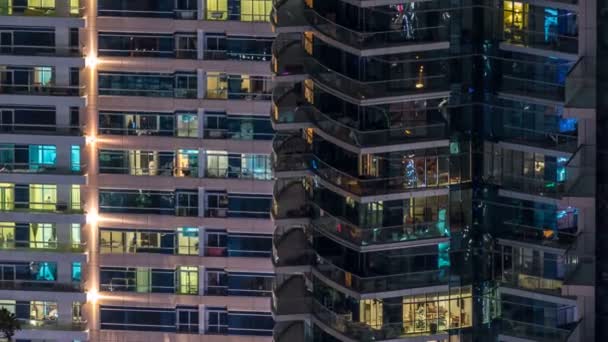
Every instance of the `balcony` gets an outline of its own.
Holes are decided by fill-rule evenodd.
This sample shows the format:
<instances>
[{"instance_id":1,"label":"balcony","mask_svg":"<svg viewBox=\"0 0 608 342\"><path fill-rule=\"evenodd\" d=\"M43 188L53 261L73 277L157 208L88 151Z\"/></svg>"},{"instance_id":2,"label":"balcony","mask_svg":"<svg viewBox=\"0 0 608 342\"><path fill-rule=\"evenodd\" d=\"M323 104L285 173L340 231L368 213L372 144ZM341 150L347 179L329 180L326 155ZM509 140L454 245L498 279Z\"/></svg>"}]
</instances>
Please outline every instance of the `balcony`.
<instances>
[{"instance_id":1,"label":"balcony","mask_svg":"<svg viewBox=\"0 0 608 342\"><path fill-rule=\"evenodd\" d=\"M288 269L295 268L297 273L297 271L307 269L316 258L316 254L309 244L307 236L303 229L293 229L285 230L278 228L277 229L274 234L273 243L273 258L272 260L275 268L284 268ZM276 269L277 273L281 273L279 269Z\"/></svg>"},{"instance_id":2,"label":"balcony","mask_svg":"<svg viewBox=\"0 0 608 342\"><path fill-rule=\"evenodd\" d=\"M11 16L56 17L81 17L84 13L84 8L78 2L75 4L70 0L54 0L54 6L48 6L46 2L42 0L36 0L34 1L27 1L27 5L14 5L12 1L6 2L0 5L0 16L7 15Z\"/></svg>"},{"instance_id":3,"label":"balcony","mask_svg":"<svg viewBox=\"0 0 608 342\"><path fill-rule=\"evenodd\" d=\"M303 320L311 311L311 303L312 295L308 290L305 283L304 277L300 275L293 275L288 278L272 291L272 310L275 321L279 322L284 321Z\"/></svg>"},{"instance_id":4,"label":"balcony","mask_svg":"<svg viewBox=\"0 0 608 342\"><path fill-rule=\"evenodd\" d=\"M342 269L331 262L331 260L318 256L314 270L318 272L324 277L337 284L360 294L368 294L402 290L446 284L448 280L448 275L446 270L435 270L384 275L380 275L361 277Z\"/></svg>"},{"instance_id":5,"label":"balcony","mask_svg":"<svg viewBox=\"0 0 608 342\"><path fill-rule=\"evenodd\" d=\"M538 32L526 30L512 29L505 29L503 36L504 41L509 44L518 45L525 47L572 54L576 55L578 52L578 36L569 36L543 32Z\"/></svg>"},{"instance_id":6,"label":"balcony","mask_svg":"<svg viewBox=\"0 0 608 342\"><path fill-rule=\"evenodd\" d=\"M310 127L310 120L308 114L304 109L304 101L299 90L294 87L277 84L274 88L272 97L273 101L272 105L271 120L272 126L276 131L287 130L295 130Z\"/></svg>"},{"instance_id":7,"label":"balcony","mask_svg":"<svg viewBox=\"0 0 608 342\"><path fill-rule=\"evenodd\" d=\"M276 322L273 334L273 342L303 342L310 341L309 337L307 336L307 332L303 321L292 321L288 322Z\"/></svg>"},{"instance_id":8,"label":"balcony","mask_svg":"<svg viewBox=\"0 0 608 342\"><path fill-rule=\"evenodd\" d=\"M73 331L82 332L87 330L88 326L87 321L72 322L46 321L20 320L21 328L25 330L42 330L65 331Z\"/></svg>"},{"instance_id":9,"label":"balcony","mask_svg":"<svg viewBox=\"0 0 608 342\"><path fill-rule=\"evenodd\" d=\"M573 331L577 324L574 322L572 329L564 328L552 327L545 325L541 325L525 322L502 318L496 322L498 325L497 329L500 335L509 336L524 340L530 340L542 342L565 342Z\"/></svg>"},{"instance_id":10,"label":"balcony","mask_svg":"<svg viewBox=\"0 0 608 342\"><path fill-rule=\"evenodd\" d=\"M369 104L376 104L376 102L383 102L397 100L419 99L427 97L433 93L445 93L450 92L448 74L425 75L422 71L418 76L405 78L376 81L361 81L353 79L327 67L313 59L309 59L304 62L310 76L316 83L341 93L344 98L350 102L356 103L361 102L369 102Z\"/></svg>"},{"instance_id":11,"label":"balcony","mask_svg":"<svg viewBox=\"0 0 608 342\"><path fill-rule=\"evenodd\" d=\"M341 44L345 44L358 50L369 50L378 49L381 54L386 54L386 50L391 51L397 47L401 52L404 46L409 48L404 51L414 51L429 50L429 47L421 44L436 44L443 41L447 45L439 47L444 49L449 47L449 29L447 25L432 26L426 27L411 27L410 31L402 28L386 31L376 31L364 32L356 31L340 25L324 17L313 10L307 10L303 12L310 25L317 31ZM424 15L424 12L417 14Z\"/></svg>"},{"instance_id":12,"label":"balcony","mask_svg":"<svg viewBox=\"0 0 608 342\"><path fill-rule=\"evenodd\" d=\"M550 150L572 153L576 151L578 147L578 135L563 134L551 131L544 131L508 125L503 126L504 131L501 140L523 145L532 146Z\"/></svg>"},{"instance_id":13,"label":"balcony","mask_svg":"<svg viewBox=\"0 0 608 342\"><path fill-rule=\"evenodd\" d=\"M447 126L444 122L414 124L401 127L392 127L388 129L372 130L368 130L362 131L337 120L313 107L309 106L302 107L300 116L308 119L320 130L330 136L338 139L356 148L378 148L392 145L417 143L447 139Z\"/></svg>"},{"instance_id":14,"label":"balcony","mask_svg":"<svg viewBox=\"0 0 608 342\"><path fill-rule=\"evenodd\" d=\"M67 214L84 214L85 212L82 208L85 203L79 203L76 206L75 203L59 202L55 202L51 203L47 202L14 201L6 201L4 202L0 202L0 212L12 212L35 213L44 213Z\"/></svg>"},{"instance_id":15,"label":"balcony","mask_svg":"<svg viewBox=\"0 0 608 342\"><path fill-rule=\"evenodd\" d=\"M274 174L278 178L302 175L308 168L308 161L307 154L310 153L310 145L302 138L296 134L292 135L278 134L273 138L273 146L272 163Z\"/></svg>"},{"instance_id":16,"label":"balcony","mask_svg":"<svg viewBox=\"0 0 608 342\"><path fill-rule=\"evenodd\" d=\"M302 14L305 10L304 1L300 0L273 0L273 8L270 15L273 31L277 33L292 33L303 32L308 29L308 22Z\"/></svg>"},{"instance_id":17,"label":"balcony","mask_svg":"<svg viewBox=\"0 0 608 342\"><path fill-rule=\"evenodd\" d=\"M573 227L568 229L555 229L532 226L524 224L518 220L508 220L503 223L503 231L497 234L498 239L502 239L548 247L566 250L575 243L580 234L581 233L576 233L577 228Z\"/></svg>"},{"instance_id":18,"label":"balcony","mask_svg":"<svg viewBox=\"0 0 608 342\"><path fill-rule=\"evenodd\" d=\"M597 66L596 61L594 58L587 56L582 56L570 70L566 77L565 88L565 107L573 109L595 109L597 101L596 76Z\"/></svg>"},{"instance_id":19,"label":"balcony","mask_svg":"<svg viewBox=\"0 0 608 342\"><path fill-rule=\"evenodd\" d=\"M53 46L26 44L20 45L0 45L0 55L32 56L65 57L81 57L84 56L80 47L67 47L65 48Z\"/></svg>"},{"instance_id":20,"label":"balcony","mask_svg":"<svg viewBox=\"0 0 608 342\"><path fill-rule=\"evenodd\" d=\"M394 341L403 339L405 340L409 337L421 337L431 340L442 340L447 338L448 330L440 330L437 326L429 331L419 332L414 332L412 328L416 322L407 322L385 323L372 326L362 322L353 321L351 312L347 313L338 313L333 311L326 307L317 300L312 301L313 314L320 322L336 332L354 341L378 341L389 340Z\"/></svg>"},{"instance_id":21,"label":"balcony","mask_svg":"<svg viewBox=\"0 0 608 342\"><path fill-rule=\"evenodd\" d=\"M272 54L271 69L274 74L277 81L299 81L305 78L304 59L310 58L301 45L301 34L289 40L289 36L279 35L272 45Z\"/></svg>"},{"instance_id":22,"label":"balcony","mask_svg":"<svg viewBox=\"0 0 608 342\"><path fill-rule=\"evenodd\" d=\"M0 174L6 173L23 174L36 174L59 175L82 175L86 172L83 170L87 167L83 164L79 164L79 168L57 166L53 164L45 164L23 163L4 163L0 162ZM1 151L6 149L0 149ZM0 133L2 133L1 129Z\"/></svg>"},{"instance_id":23,"label":"balcony","mask_svg":"<svg viewBox=\"0 0 608 342\"><path fill-rule=\"evenodd\" d=\"M80 282L64 283L49 281L21 280L15 279L17 280L0 280L0 290L32 291L69 292L85 292L85 284Z\"/></svg>"},{"instance_id":24,"label":"balcony","mask_svg":"<svg viewBox=\"0 0 608 342\"><path fill-rule=\"evenodd\" d=\"M87 249L86 243L61 243L54 241L39 242L37 241L15 241L15 240L6 238L4 241L0 242L0 252L5 251L30 252L39 253L53 252L62 253L84 253Z\"/></svg>"},{"instance_id":25,"label":"balcony","mask_svg":"<svg viewBox=\"0 0 608 342\"><path fill-rule=\"evenodd\" d=\"M301 179L280 179L275 181L273 195L273 204L271 212L271 216L275 221L279 220L283 220L298 219L308 219L311 213L308 201L309 197L305 189Z\"/></svg>"},{"instance_id":26,"label":"balcony","mask_svg":"<svg viewBox=\"0 0 608 342\"><path fill-rule=\"evenodd\" d=\"M0 134L14 134L37 135L69 136L84 136L85 132L86 126L73 126L51 125L39 125L16 123L0 123Z\"/></svg>"},{"instance_id":27,"label":"balcony","mask_svg":"<svg viewBox=\"0 0 608 342\"><path fill-rule=\"evenodd\" d=\"M421 245L425 244L425 240L431 240L434 244L436 239L449 238L449 230L445 222L428 222L405 225L381 227L369 228L362 228L335 217L323 210L323 216L312 221L312 228L323 234L328 234L340 240L350 248L357 249L380 249L385 248L390 244L404 244L411 243L417 245Z\"/></svg>"},{"instance_id":28,"label":"balcony","mask_svg":"<svg viewBox=\"0 0 608 342\"><path fill-rule=\"evenodd\" d=\"M463 162L468 161L469 157L468 153L464 153L459 155L439 156L440 162L420 177L409 178L404 176L383 178L381 177L356 177L337 169L315 156L309 156L309 162L311 171L325 181L344 190L345 191L356 196L372 196L392 194L401 194L416 191L425 191L431 189L447 188L450 185L454 185L464 183L470 181L470 175L463 172L455 167L448 169L448 165L456 165L458 160ZM441 170L438 165L443 165Z\"/></svg>"},{"instance_id":29,"label":"balcony","mask_svg":"<svg viewBox=\"0 0 608 342\"><path fill-rule=\"evenodd\" d=\"M36 84L32 83L28 84L0 83L0 94L5 95L27 95L50 96L65 96L76 97L85 95L85 87L81 86L61 86L49 83L47 84Z\"/></svg>"}]
</instances>

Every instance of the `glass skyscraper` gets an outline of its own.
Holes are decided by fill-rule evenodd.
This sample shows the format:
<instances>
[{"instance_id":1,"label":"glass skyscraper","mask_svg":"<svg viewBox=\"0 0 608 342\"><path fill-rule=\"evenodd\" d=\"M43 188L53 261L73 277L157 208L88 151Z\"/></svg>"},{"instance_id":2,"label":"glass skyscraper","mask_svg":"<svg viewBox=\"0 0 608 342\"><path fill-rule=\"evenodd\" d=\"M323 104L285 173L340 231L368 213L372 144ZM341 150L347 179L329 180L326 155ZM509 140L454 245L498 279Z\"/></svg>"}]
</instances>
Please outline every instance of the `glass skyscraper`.
<instances>
[{"instance_id":1,"label":"glass skyscraper","mask_svg":"<svg viewBox=\"0 0 608 342\"><path fill-rule=\"evenodd\" d=\"M272 70L275 75L271 119L277 134L273 142L273 165L276 179L272 215L275 224L273 262L277 273L272 303L275 341L593 341L596 337L595 253L596 245L596 148L595 3L583 1L503 1L281 0L275 1L271 21L277 36L273 48Z\"/></svg>"}]
</instances>

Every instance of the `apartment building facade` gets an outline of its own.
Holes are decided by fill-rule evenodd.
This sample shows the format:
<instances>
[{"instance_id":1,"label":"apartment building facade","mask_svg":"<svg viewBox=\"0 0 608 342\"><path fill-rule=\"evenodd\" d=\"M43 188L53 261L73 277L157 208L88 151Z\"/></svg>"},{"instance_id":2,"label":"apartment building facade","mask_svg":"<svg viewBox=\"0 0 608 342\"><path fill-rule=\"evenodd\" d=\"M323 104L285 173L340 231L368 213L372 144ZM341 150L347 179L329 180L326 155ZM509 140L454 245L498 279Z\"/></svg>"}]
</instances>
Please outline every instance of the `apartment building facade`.
<instances>
[{"instance_id":1,"label":"apartment building facade","mask_svg":"<svg viewBox=\"0 0 608 342\"><path fill-rule=\"evenodd\" d=\"M273 262L277 273L272 308L276 320L274 341L591 341L595 339L596 161L596 104L595 95L596 3L589 1L457 1L285 0L276 2L271 19L277 36L273 52L274 90L272 120L277 133L273 145L273 164L276 178L273 208L275 227Z\"/></svg>"},{"instance_id":2,"label":"apartment building facade","mask_svg":"<svg viewBox=\"0 0 608 342\"><path fill-rule=\"evenodd\" d=\"M274 35L268 22L273 2L265 0L144 1L0 0L0 111L1 191L0 265L2 269L0 305L15 313L22 324L16 341L270 341L274 323L269 306L274 272L271 261L273 223L270 218L273 182L270 158L273 130L269 119L271 92L270 51Z\"/></svg>"}]
</instances>

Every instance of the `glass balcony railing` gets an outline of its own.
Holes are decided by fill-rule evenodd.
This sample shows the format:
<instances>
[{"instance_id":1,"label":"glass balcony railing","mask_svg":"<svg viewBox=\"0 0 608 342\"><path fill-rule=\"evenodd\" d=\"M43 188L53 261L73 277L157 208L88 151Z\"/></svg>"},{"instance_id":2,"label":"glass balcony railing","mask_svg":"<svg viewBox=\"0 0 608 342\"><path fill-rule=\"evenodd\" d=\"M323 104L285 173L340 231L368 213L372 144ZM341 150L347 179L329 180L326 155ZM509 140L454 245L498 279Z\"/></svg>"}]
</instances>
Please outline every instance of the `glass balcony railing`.
<instances>
[{"instance_id":1,"label":"glass balcony railing","mask_svg":"<svg viewBox=\"0 0 608 342\"><path fill-rule=\"evenodd\" d=\"M308 196L301 180L295 179L279 179L275 181L273 193L273 204L271 212L272 218L276 220L280 219L301 218L307 218L310 214L310 206L308 203Z\"/></svg>"},{"instance_id":2,"label":"glass balcony railing","mask_svg":"<svg viewBox=\"0 0 608 342\"><path fill-rule=\"evenodd\" d=\"M273 256L272 260L275 267L290 266L307 266L312 264L316 258L316 254L308 242L305 232L302 228L293 228L288 230L280 228L276 228L273 239Z\"/></svg>"},{"instance_id":3,"label":"glass balcony railing","mask_svg":"<svg viewBox=\"0 0 608 342\"><path fill-rule=\"evenodd\" d=\"M54 241L16 241L12 239L6 238L0 242L0 250L16 250L21 251L44 252L78 253L82 253L86 251L86 243L62 243Z\"/></svg>"},{"instance_id":4,"label":"glass balcony railing","mask_svg":"<svg viewBox=\"0 0 608 342\"><path fill-rule=\"evenodd\" d=\"M351 193L358 196L370 196L393 193L400 193L418 190L424 190L434 188L439 188L469 182L470 176L468 169L462 169L457 165L467 163L470 157L467 152L459 155L439 156L437 157L439 161L437 165L442 165L447 168L441 169L430 170L426 173L412 178L403 176L390 177L384 178L372 178L356 177L341 171L323 161L317 157L311 155L309 163L311 171L322 179Z\"/></svg>"},{"instance_id":5,"label":"glass balcony railing","mask_svg":"<svg viewBox=\"0 0 608 342\"><path fill-rule=\"evenodd\" d=\"M524 224L517 220L508 220L503 223L504 231L498 233L496 237L500 238L527 243L536 244L553 248L567 249L575 242L579 235L576 231L576 227L568 229L559 229L543 228Z\"/></svg>"},{"instance_id":6,"label":"glass balcony railing","mask_svg":"<svg viewBox=\"0 0 608 342\"><path fill-rule=\"evenodd\" d=\"M425 222L407 225L392 226L372 228L362 228L335 217L324 211L323 216L312 221L312 228L324 234L330 234L339 239L346 242L360 247L417 241L440 238L449 236L449 230L446 225L439 222Z\"/></svg>"},{"instance_id":7,"label":"glass balcony railing","mask_svg":"<svg viewBox=\"0 0 608 342\"><path fill-rule=\"evenodd\" d=\"M80 175L84 174L84 169L87 167L81 163L79 168L77 169L71 167L67 167L57 166L53 164L46 164L24 163L8 163L0 162L0 173L16 173L39 174L71 175Z\"/></svg>"},{"instance_id":8,"label":"glass balcony railing","mask_svg":"<svg viewBox=\"0 0 608 342\"><path fill-rule=\"evenodd\" d=\"M36 45L8 45L0 44L0 55L12 55L35 56L45 56L68 57L82 57L83 55L82 51L80 47L72 47L62 48L54 46Z\"/></svg>"},{"instance_id":9,"label":"glass balcony railing","mask_svg":"<svg viewBox=\"0 0 608 342\"><path fill-rule=\"evenodd\" d=\"M504 74L502 78L502 82L500 90L507 93L511 93L522 96L536 97L549 100L562 102L564 99L565 89L563 84L552 82L537 80Z\"/></svg>"},{"instance_id":10,"label":"glass balcony railing","mask_svg":"<svg viewBox=\"0 0 608 342\"><path fill-rule=\"evenodd\" d=\"M321 112L312 106L301 107L301 111L306 113L305 117L309 118L320 130L351 145L358 147L367 147L384 146L397 144L418 143L424 141L447 139L447 125L444 123L425 123L415 124L387 129L363 131L359 130L340 122ZM294 117L299 118L304 115L296 112Z\"/></svg>"},{"instance_id":11,"label":"glass balcony railing","mask_svg":"<svg viewBox=\"0 0 608 342\"><path fill-rule=\"evenodd\" d=\"M272 294L272 310L275 315L284 315L307 314L311 312L310 297L313 295L307 289L304 278L301 276L291 276L280 284L280 286L274 288Z\"/></svg>"},{"instance_id":12,"label":"glass balcony railing","mask_svg":"<svg viewBox=\"0 0 608 342\"><path fill-rule=\"evenodd\" d=\"M64 202L47 202L13 201L0 201L0 212L16 212L39 213L75 214L83 214L86 212L82 209L85 203L77 203L79 204Z\"/></svg>"},{"instance_id":13,"label":"glass balcony railing","mask_svg":"<svg viewBox=\"0 0 608 342\"><path fill-rule=\"evenodd\" d=\"M7 290L30 291L44 291L67 292L85 292L85 285L81 282L62 283L58 282L48 281L24 280L0 280L0 290Z\"/></svg>"},{"instance_id":14,"label":"glass balcony railing","mask_svg":"<svg viewBox=\"0 0 608 342\"><path fill-rule=\"evenodd\" d=\"M503 37L505 42L512 44L521 45L526 47L542 49L567 53L577 54L578 50L578 36L572 36L560 35L552 33L528 31L529 30L505 29Z\"/></svg>"},{"instance_id":15,"label":"glass balcony railing","mask_svg":"<svg viewBox=\"0 0 608 342\"><path fill-rule=\"evenodd\" d=\"M0 131L3 134L24 134L47 135L70 136L82 136L85 134L86 126L72 126L50 125L22 124L23 123L0 123Z\"/></svg>"},{"instance_id":16,"label":"glass balcony railing","mask_svg":"<svg viewBox=\"0 0 608 342\"><path fill-rule=\"evenodd\" d=\"M449 92L449 80L447 74L427 75L421 73L416 77L376 81L371 81L363 82L348 77L323 65L314 59L306 59L305 66L311 78L315 81L347 96L356 100L365 100L383 98L399 97L411 95L418 95L431 92Z\"/></svg>"},{"instance_id":17,"label":"glass balcony railing","mask_svg":"<svg viewBox=\"0 0 608 342\"><path fill-rule=\"evenodd\" d=\"M303 61L308 57L301 44L301 41L297 39L289 39L280 35L274 42L272 48L272 55L271 68L273 73L277 76L287 76L300 74L304 74L305 72Z\"/></svg>"},{"instance_id":18,"label":"glass balcony railing","mask_svg":"<svg viewBox=\"0 0 608 342\"><path fill-rule=\"evenodd\" d=\"M516 143L567 152L575 152L578 146L578 136L576 135L563 134L550 131L544 131L508 125L503 125L504 130L502 139Z\"/></svg>"},{"instance_id":19,"label":"glass balcony railing","mask_svg":"<svg viewBox=\"0 0 608 342\"><path fill-rule=\"evenodd\" d=\"M270 21L275 31L286 30L293 28L308 26L308 22L302 15L305 8L304 6L304 2L300 0L273 0L273 7L270 16L271 20Z\"/></svg>"},{"instance_id":20,"label":"glass balcony railing","mask_svg":"<svg viewBox=\"0 0 608 342\"><path fill-rule=\"evenodd\" d=\"M4 83L0 83L0 94L21 95L57 96L85 96L85 87L81 86L60 86L52 84L24 84Z\"/></svg>"},{"instance_id":21,"label":"glass balcony railing","mask_svg":"<svg viewBox=\"0 0 608 342\"><path fill-rule=\"evenodd\" d=\"M566 77L565 90L565 106L571 108L595 108L597 100L596 78L597 64L596 60L593 57L585 56L580 58L574 66L570 70Z\"/></svg>"},{"instance_id":22,"label":"glass balcony railing","mask_svg":"<svg viewBox=\"0 0 608 342\"><path fill-rule=\"evenodd\" d=\"M303 110L304 108L304 103L301 95L298 90L288 86L277 85L273 90L272 100L273 102L271 116L271 121L275 129L280 130L281 128L280 124L301 124L305 126L309 125L310 119L307 112Z\"/></svg>"},{"instance_id":23,"label":"glass balcony railing","mask_svg":"<svg viewBox=\"0 0 608 342\"><path fill-rule=\"evenodd\" d=\"M317 262L315 269L325 277L334 282L346 288L362 294L402 290L407 289L438 285L447 283L448 278L448 274L447 270L434 270L396 274L382 275L363 277L358 276L339 267L333 264L330 260L317 256Z\"/></svg>"},{"instance_id":24,"label":"glass balcony railing","mask_svg":"<svg viewBox=\"0 0 608 342\"><path fill-rule=\"evenodd\" d=\"M557 341L565 342L568 338L573 330L563 328L551 327L546 325L542 325L519 321L502 318L496 322L499 324L498 330L500 334L530 340L546 342L559 342Z\"/></svg>"},{"instance_id":25,"label":"glass balcony railing","mask_svg":"<svg viewBox=\"0 0 608 342\"><path fill-rule=\"evenodd\" d=\"M447 333L448 330L440 329L438 325L431 323L432 327L427 331L416 332L416 330L411 328L416 325L417 321L408 321L392 323L385 323L374 326L371 326L365 323L352 320L352 313L347 313L341 314L333 311L326 307L318 301L313 299L312 302L312 311L316 318L337 332L356 341L369 341L398 340L403 338L421 336L428 336L429 334L436 334Z\"/></svg>"},{"instance_id":26,"label":"glass balcony railing","mask_svg":"<svg viewBox=\"0 0 608 342\"><path fill-rule=\"evenodd\" d=\"M273 342L309 342L313 341L309 333L309 329L306 329L303 321L290 321L286 322L276 322L275 327L273 333Z\"/></svg>"},{"instance_id":27,"label":"glass balcony railing","mask_svg":"<svg viewBox=\"0 0 608 342\"><path fill-rule=\"evenodd\" d=\"M88 327L87 321L70 322L48 321L42 321L30 320L26 319L24 320L20 320L21 328L25 330L42 330L65 331L87 331Z\"/></svg>"},{"instance_id":28,"label":"glass balcony railing","mask_svg":"<svg viewBox=\"0 0 608 342\"><path fill-rule=\"evenodd\" d=\"M281 135L277 134L273 141L273 146L272 163L274 172L302 171L308 169L308 157L306 156L310 151L310 145L304 139L297 135Z\"/></svg>"},{"instance_id":29,"label":"glass balcony railing","mask_svg":"<svg viewBox=\"0 0 608 342\"><path fill-rule=\"evenodd\" d=\"M341 43L346 44L360 50L371 49L384 49L393 47L429 43L445 42L449 41L449 30L447 25L443 25L426 27L412 27L408 30L400 29L386 31L366 32L359 32L340 25L324 17L312 10L306 10L304 13L306 18L312 27L324 35L329 37Z\"/></svg>"}]
</instances>

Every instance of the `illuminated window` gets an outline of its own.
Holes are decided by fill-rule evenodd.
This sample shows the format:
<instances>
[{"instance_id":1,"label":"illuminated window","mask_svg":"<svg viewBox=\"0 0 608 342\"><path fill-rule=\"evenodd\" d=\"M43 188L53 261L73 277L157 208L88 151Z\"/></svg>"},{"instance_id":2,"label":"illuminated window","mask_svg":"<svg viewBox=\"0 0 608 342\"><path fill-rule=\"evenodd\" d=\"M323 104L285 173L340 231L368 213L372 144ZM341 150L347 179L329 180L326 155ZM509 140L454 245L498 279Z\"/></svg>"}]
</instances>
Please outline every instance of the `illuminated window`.
<instances>
[{"instance_id":1,"label":"illuminated window","mask_svg":"<svg viewBox=\"0 0 608 342\"><path fill-rule=\"evenodd\" d=\"M73 15L78 15L80 12L80 5L79 0L70 0L70 14Z\"/></svg>"},{"instance_id":2,"label":"illuminated window","mask_svg":"<svg viewBox=\"0 0 608 342\"><path fill-rule=\"evenodd\" d=\"M180 266L178 269L179 293L182 294L198 294L198 268L195 266Z\"/></svg>"},{"instance_id":3,"label":"illuminated window","mask_svg":"<svg viewBox=\"0 0 608 342\"><path fill-rule=\"evenodd\" d=\"M71 171L73 172L77 172L81 170L81 166L80 147L79 145L72 145L71 148Z\"/></svg>"},{"instance_id":4,"label":"illuminated window","mask_svg":"<svg viewBox=\"0 0 608 342\"><path fill-rule=\"evenodd\" d=\"M55 210L57 202L57 185L39 184L31 184L29 187L29 205L30 209L41 210Z\"/></svg>"},{"instance_id":5,"label":"illuminated window","mask_svg":"<svg viewBox=\"0 0 608 342\"><path fill-rule=\"evenodd\" d=\"M72 246L72 248L79 248L81 245L81 225L78 223L72 223L71 226L70 238Z\"/></svg>"},{"instance_id":6,"label":"illuminated window","mask_svg":"<svg viewBox=\"0 0 608 342\"><path fill-rule=\"evenodd\" d=\"M74 262L72 263L71 278L72 282L80 282L82 277L82 266L80 262Z\"/></svg>"},{"instance_id":7,"label":"illuminated window","mask_svg":"<svg viewBox=\"0 0 608 342\"><path fill-rule=\"evenodd\" d=\"M55 167L56 159L57 155L56 146L50 145L29 145L29 165L30 169L35 170L51 167Z\"/></svg>"},{"instance_id":8,"label":"illuminated window","mask_svg":"<svg viewBox=\"0 0 608 342\"><path fill-rule=\"evenodd\" d=\"M207 0L206 9L206 20L228 20L228 0Z\"/></svg>"},{"instance_id":9,"label":"illuminated window","mask_svg":"<svg viewBox=\"0 0 608 342\"><path fill-rule=\"evenodd\" d=\"M6 183L0 183L0 210L13 210L14 208L14 184Z\"/></svg>"},{"instance_id":10,"label":"illuminated window","mask_svg":"<svg viewBox=\"0 0 608 342\"><path fill-rule=\"evenodd\" d=\"M451 329L467 327L471 326L472 320L472 306L471 287L465 288L455 288L450 290L450 292L434 293L430 293L414 296L407 296L403 298L403 323L405 332L409 334L416 333L434 333Z\"/></svg>"},{"instance_id":11,"label":"illuminated window","mask_svg":"<svg viewBox=\"0 0 608 342\"><path fill-rule=\"evenodd\" d=\"M241 21L269 21L269 18L272 7L272 0L241 0Z\"/></svg>"},{"instance_id":12,"label":"illuminated window","mask_svg":"<svg viewBox=\"0 0 608 342\"><path fill-rule=\"evenodd\" d=\"M370 299L360 301L360 319L359 321L375 329L381 329L383 324L383 305L382 300Z\"/></svg>"},{"instance_id":13,"label":"illuminated window","mask_svg":"<svg viewBox=\"0 0 608 342\"><path fill-rule=\"evenodd\" d=\"M50 67L34 67L34 84L37 85L46 86L51 85L52 79L53 69Z\"/></svg>"},{"instance_id":14,"label":"illuminated window","mask_svg":"<svg viewBox=\"0 0 608 342\"><path fill-rule=\"evenodd\" d=\"M36 301L32 301L30 304L30 320L39 321L58 321L58 308L56 302Z\"/></svg>"},{"instance_id":15,"label":"illuminated window","mask_svg":"<svg viewBox=\"0 0 608 342\"><path fill-rule=\"evenodd\" d=\"M528 25L528 19L529 5L521 2L508 1L504 1L504 32L511 41L516 42L523 42L524 38L522 31L527 29Z\"/></svg>"},{"instance_id":16,"label":"illuminated window","mask_svg":"<svg viewBox=\"0 0 608 342\"><path fill-rule=\"evenodd\" d=\"M228 78L226 74L215 72L208 72L207 75L207 95L206 93L208 99L228 99Z\"/></svg>"},{"instance_id":17,"label":"illuminated window","mask_svg":"<svg viewBox=\"0 0 608 342\"><path fill-rule=\"evenodd\" d=\"M70 209L75 210L80 210L81 208L81 192L80 185L73 185L71 186L70 205Z\"/></svg>"},{"instance_id":18,"label":"illuminated window","mask_svg":"<svg viewBox=\"0 0 608 342\"><path fill-rule=\"evenodd\" d=\"M53 249L57 247L57 240L56 229L54 225L50 223L30 223L29 228L29 248L46 248Z\"/></svg>"},{"instance_id":19,"label":"illuminated window","mask_svg":"<svg viewBox=\"0 0 608 342\"><path fill-rule=\"evenodd\" d=\"M13 248L15 241L15 222L0 222L0 248Z\"/></svg>"},{"instance_id":20,"label":"illuminated window","mask_svg":"<svg viewBox=\"0 0 608 342\"><path fill-rule=\"evenodd\" d=\"M54 9L55 7L55 0L28 0L28 7L31 8L37 8Z\"/></svg>"},{"instance_id":21,"label":"illuminated window","mask_svg":"<svg viewBox=\"0 0 608 342\"><path fill-rule=\"evenodd\" d=\"M183 255L198 255L199 251L199 232L198 228L183 227L178 229L178 254Z\"/></svg>"}]
</instances>

